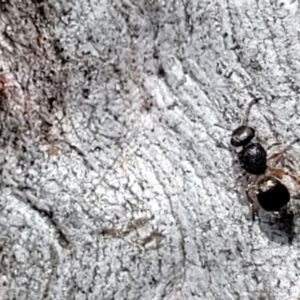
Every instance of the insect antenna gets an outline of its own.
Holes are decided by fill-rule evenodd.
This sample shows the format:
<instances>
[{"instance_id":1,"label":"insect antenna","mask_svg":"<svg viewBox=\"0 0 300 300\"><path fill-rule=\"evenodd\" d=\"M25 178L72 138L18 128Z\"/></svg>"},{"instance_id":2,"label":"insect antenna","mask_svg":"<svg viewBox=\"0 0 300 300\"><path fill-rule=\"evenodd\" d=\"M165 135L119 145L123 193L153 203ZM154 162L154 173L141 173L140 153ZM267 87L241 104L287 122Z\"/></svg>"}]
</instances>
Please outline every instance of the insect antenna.
<instances>
[{"instance_id":1,"label":"insect antenna","mask_svg":"<svg viewBox=\"0 0 300 300\"><path fill-rule=\"evenodd\" d=\"M247 125L250 112L253 105L258 103L261 99L261 98L256 97L251 101L249 102L251 103L249 103L245 113L244 119L243 120L242 125L246 125L245 126Z\"/></svg>"}]
</instances>

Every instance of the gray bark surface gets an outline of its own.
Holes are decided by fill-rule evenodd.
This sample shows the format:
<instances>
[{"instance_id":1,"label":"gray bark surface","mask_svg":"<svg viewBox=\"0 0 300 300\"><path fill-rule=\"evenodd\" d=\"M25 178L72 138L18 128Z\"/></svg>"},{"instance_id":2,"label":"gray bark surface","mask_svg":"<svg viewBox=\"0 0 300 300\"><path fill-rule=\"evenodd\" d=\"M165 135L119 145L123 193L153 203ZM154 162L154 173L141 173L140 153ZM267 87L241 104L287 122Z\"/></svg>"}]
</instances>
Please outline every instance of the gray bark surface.
<instances>
[{"instance_id":1,"label":"gray bark surface","mask_svg":"<svg viewBox=\"0 0 300 300\"><path fill-rule=\"evenodd\" d=\"M240 178L241 171L235 163L236 156L227 149L231 131L241 123L248 103L256 96L262 99L251 111L248 123L257 129L259 139L264 146L281 143L268 152L282 150L286 144L300 137L299 98L300 80L299 1L273 1L121 0L57 1L2 0L0 4L0 154L1 176L0 215L0 299L90 299L170 300L189 299L300 299L300 247L298 214L299 188L291 180L286 181L292 195L290 214L279 218L260 212L258 218L252 223L245 197L245 180ZM296 174L300 169L300 148L298 142L288 150L283 161L286 170Z\"/></svg>"}]
</instances>

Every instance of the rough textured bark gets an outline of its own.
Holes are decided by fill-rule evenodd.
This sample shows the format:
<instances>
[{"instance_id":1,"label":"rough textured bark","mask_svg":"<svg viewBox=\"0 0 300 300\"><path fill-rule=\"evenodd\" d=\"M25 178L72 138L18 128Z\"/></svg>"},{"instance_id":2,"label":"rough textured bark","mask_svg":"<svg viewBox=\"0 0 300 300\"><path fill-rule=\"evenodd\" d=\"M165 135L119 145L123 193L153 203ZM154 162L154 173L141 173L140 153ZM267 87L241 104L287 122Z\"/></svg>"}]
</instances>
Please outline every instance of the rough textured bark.
<instances>
[{"instance_id":1,"label":"rough textured bark","mask_svg":"<svg viewBox=\"0 0 300 300\"><path fill-rule=\"evenodd\" d=\"M0 116L1 120L0 273L0 299L9 299L230 299L296 299L300 296L298 216L298 187L288 182L293 195L290 215L279 219L261 212L258 219L252 224L244 192L245 181L238 179L240 170L234 166L235 156L223 147L227 145L231 130L240 123L248 103L253 97L263 98L252 110L248 122L258 130L259 140L266 146L279 142L284 144L300 137L299 101L300 53L299 35L300 21L298 1L231 1L89 0L57 1L2 0L0 4ZM295 144L287 153L284 164L292 173L300 170L299 145Z\"/></svg>"}]
</instances>

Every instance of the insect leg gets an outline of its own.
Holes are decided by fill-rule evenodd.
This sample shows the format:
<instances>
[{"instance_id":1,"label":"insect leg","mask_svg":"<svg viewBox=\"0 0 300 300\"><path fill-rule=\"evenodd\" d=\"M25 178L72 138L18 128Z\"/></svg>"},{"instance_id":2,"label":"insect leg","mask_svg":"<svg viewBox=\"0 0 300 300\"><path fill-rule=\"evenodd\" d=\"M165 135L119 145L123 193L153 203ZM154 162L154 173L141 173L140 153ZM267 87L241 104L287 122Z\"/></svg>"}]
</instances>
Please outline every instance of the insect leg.
<instances>
[{"instance_id":1,"label":"insect leg","mask_svg":"<svg viewBox=\"0 0 300 300\"><path fill-rule=\"evenodd\" d=\"M284 175L288 176L294 180L299 186L300 184L300 178L293 174L291 174L288 172L282 169L278 168L276 168L268 166L268 170L278 176L281 177Z\"/></svg>"},{"instance_id":2,"label":"insect leg","mask_svg":"<svg viewBox=\"0 0 300 300\"><path fill-rule=\"evenodd\" d=\"M289 144L280 152L274 153L267 157L267 160L271 160L278 159L282 158L283 154L294 144L297 142L299 142L299 139L297 139L295 140ZM275 144L271 146L273 146L280 143L275 143Z\"/></svg>"},{"instance_id":3,"label":"insect leg","mask_svg":"<svg viewBox=\"0 0 300 300\"><path fill-rule=\"evenodd\" d=\"M269 160L273 160L282 158L282 157L284 153L284 151L276 153L274 153L267 157L268 162Z\"/></svg>"},{"instance_id":4,"label":"insect leg","mask_svg":"<svg viewBox=\"0 0 300 300\"><path fill-rule=\"evenodd\" d=\"M250 195L250 191L256 186L257 178L252 181L252 182L247 185L246 192L247 199L249 203L251 216L252 216L252 221L256 220L255 219L255 215L257 214L257 210L254 208L254 204L255 202L251 196Z\"/></svg>"}]
</instances>

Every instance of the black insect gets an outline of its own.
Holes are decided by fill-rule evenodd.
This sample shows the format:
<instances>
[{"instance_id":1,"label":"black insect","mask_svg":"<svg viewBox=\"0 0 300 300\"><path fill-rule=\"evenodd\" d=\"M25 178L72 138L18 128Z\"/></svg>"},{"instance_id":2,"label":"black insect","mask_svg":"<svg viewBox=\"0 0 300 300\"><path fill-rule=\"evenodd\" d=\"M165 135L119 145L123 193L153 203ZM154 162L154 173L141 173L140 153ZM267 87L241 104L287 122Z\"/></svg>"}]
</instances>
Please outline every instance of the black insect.
<instances>
[{"instance_id":1,"label":"black insect","mask_svg":"<svg viewBox=\"0 0 300 300\"><path fill-rule=\"evenodd\" d=\"M267 164L268 161L278 159L282 157L285 150L295 143L290 144L287 148L280 152L272 154L271 156L267 157L267 152L261 144L253 141L256 132L253 128L246 125L250 110L253 104L259 101L255 99L249 104L243 124L233 131L230 142L233 147L243 147L238 154L238 158L241 166L245 171L251 175L254 175L254 179L248 185L246 189L247 198L252 208L255 201L253 199L250 195L250 191L254 191L258 203L265 211L274 212L279 212L286 207L290 199L290 194L288 189L281 181L282 176L285 175L289 176L298 184L300 184L300 180L297 176L290 174L282 169L272 167Z\"/></svg>"}]
</instances>

